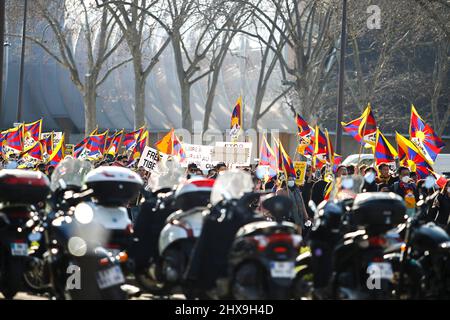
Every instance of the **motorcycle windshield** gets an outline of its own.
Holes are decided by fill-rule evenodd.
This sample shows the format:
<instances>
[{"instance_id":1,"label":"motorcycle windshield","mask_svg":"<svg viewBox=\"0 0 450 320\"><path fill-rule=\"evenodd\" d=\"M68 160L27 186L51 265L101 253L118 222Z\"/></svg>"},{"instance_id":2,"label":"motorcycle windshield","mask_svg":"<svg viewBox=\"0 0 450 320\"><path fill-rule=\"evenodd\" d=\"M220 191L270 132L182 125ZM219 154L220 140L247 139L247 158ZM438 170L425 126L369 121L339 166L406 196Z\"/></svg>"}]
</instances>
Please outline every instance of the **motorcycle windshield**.
<instances>
[{"instance_id":1,"label":"motorcycle windshield","mask_svg":"<svg viewBox=\"0 0 450 320\"><path fill-rule=\"evenodd\" d=\"M252 178L250 174L246 172L235 169L220 174L217 179L212 190L210 199L212 205L216 205L218 203L223 200L239 199L246 193L254 191L254 186Z\"/></svg>"},{"instance_id":2,"label":"motorcycle windshield","mask_svg":"<svg viewBox=\"0 0 450 320\"><path fill-rule=\"evenodd\" d=\"M69 186L73 187L77 187L81 188L83 185L84 178L88 172L92 170L93 168L92 164L88 161L67 157L61 161L55 169L51 177L51 181L50 186L51 190L54 191L59 189L64 190L68 188Z\"/></svg>"},{"instance_id":3,"label":"motorcycle windshield","mask_svg":"<svg viewBox=\"0 0 450 320\"><path fill-rule=\"evenodd\" d=\"M156 169L151 174L148 180L148 185L153 192L166 188L170 188L171 189L178 185L185 180L186 174L185 168L182 168L180 164L176 159L172 157L168 157L158 162Z\"/></svg>"}]
</instances>

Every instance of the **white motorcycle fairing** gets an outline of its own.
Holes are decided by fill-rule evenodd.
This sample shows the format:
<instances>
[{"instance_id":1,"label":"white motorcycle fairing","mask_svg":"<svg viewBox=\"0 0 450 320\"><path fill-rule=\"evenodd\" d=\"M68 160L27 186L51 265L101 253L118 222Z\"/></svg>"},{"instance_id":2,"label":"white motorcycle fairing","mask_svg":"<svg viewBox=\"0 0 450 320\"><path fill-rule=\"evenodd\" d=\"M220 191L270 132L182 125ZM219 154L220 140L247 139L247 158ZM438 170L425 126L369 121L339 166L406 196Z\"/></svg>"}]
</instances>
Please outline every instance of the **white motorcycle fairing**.
<instances>
[{"instance_id":1,"label":"white motorcycle fairing","mask_svg":"<svg viewBox=\"0 0 450 320\"><path fill-rule=\"evenodd\" d=\"M197 238L199 237L202 229L203 221L203 211L207 209L206 207L197 207L190 210L184 212L180 210L170 215L167 219L166 224L162 230L160 234L159 241L159 254L162 255L165 250L172 244L177 241L182 239Z\"/></svg>"},{"instance_id":2,"label":"white motorcycle fairing","mask_svg":"<svg viewBox=\"0 0 450 320\"><path fill-rule=\"evenodd\" d=\"M128 216L127 209L124 207L107 207L91 202L86 202L83 204L88 206L92 209L93 213L93 221L102 225L105 229L110 230L124 230L132 223Z\"/></svg>"}]
</instances>

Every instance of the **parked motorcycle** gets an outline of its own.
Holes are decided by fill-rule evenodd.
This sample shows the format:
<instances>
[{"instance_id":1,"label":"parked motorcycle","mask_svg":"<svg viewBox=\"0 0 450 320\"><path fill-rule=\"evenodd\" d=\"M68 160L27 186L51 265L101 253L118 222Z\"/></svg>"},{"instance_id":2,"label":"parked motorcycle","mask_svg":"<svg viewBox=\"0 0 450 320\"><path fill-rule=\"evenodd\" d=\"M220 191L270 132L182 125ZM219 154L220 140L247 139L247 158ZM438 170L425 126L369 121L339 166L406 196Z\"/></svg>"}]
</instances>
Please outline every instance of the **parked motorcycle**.
<instances>
[{"instance_id":1,"label":"parked motorcycle","mask_svg":"<svg viewBox=\"0 0 450 320\"><path fill-rule=\"evenodd\" d=\"M133 252L133 257L136 261L136 278L141 286L153 294L164 295L171 293L179 283L186 268L193 247L201 231L202 225L202 212L206 209L215 180L203 178L193 178L179 185L176 191L160 197L157 196L163 194L160 190L155 193L143 204L136 223L136 235Z\"/></svg>"},{"instance_id":2,"label":"parked motorcycle","mask_svg":"<svg viewBox=\"0 0 450 320\"><path fill-rule=\"evenodd\" d=\"M311 252L302 255L297 259L296 297L305 296L318 299L386 299L392 297L394 275L392 263L384 259L385 250L389 244L386 234L396 226L404 222L406 209L403 200L399 197L392 193L366 193L358 194L354 186L359 185L359 181L348 182L340 181L346 192L342 195L336 194L335 199L321 204L316 211L316 223L311 233ZM350 188L345 188L347 182ZM352 188L355 192L350 192Z\"/></svg>"},{"instance_id":3,"label":"parked motorcycle","mask_svg":"<svg viewBox=\"0 0 450 320\"><path fill-rule=\"evenodd\" d=\"M12 299L18 291L24 289L24 285L22 276L30 259L29 256L29 241L28 234L24 227L25 223L36 211L35 205L45 200L50 191L48 178L44 174L40 172L11 169L5 169L0 171L0 275L0 290L6 299Z\"/></svg>"},{"instance_id":4,"label":"parked motorcycle","mask_svg":"<svg viewBox=\"0 0 450 320\"><path fill-rule=\"evenodd\" d=\"M216 299L278 299L288 297L291 291L291 281L294 276L294 264L296 253L301 241L297 226L289 222L277 221L268 221L262 214L251 211L251 204L262 195L253 191L253 183L250 175L237 171L228 171L218 177L211 195L211 208L203 212L204 218L202 231L193 251L185 277L183 291L189 299L199 298ZM277 196L266 200L266 208L272 211L273 216L283 217L292 205L288 198Z\"/></svg>"},{"instance_id":5,"label":"parked motorcycle","mask_svg":"<svg viewBox=\"0 0 450 320\"><path fill-rule=\"evenodd\" d=\"M39 250L33 254L33 261L23 275L30 287L47 292L56 299L123 299L127 297L121 286L125 280L120 265L121 257L113 255L103 247L108 242L109 230L101 223L95 219L95 211L88 204L96 195L95 191L91 189L82 190L84 176L92 169L88 162L67 158L58 165L53 174L51 186L53 193L51 204L54 209L42 215L33 217L25 225L31 232L29 237L40 242L45 251L39 255Z\"/></svg>"}]
</instances>

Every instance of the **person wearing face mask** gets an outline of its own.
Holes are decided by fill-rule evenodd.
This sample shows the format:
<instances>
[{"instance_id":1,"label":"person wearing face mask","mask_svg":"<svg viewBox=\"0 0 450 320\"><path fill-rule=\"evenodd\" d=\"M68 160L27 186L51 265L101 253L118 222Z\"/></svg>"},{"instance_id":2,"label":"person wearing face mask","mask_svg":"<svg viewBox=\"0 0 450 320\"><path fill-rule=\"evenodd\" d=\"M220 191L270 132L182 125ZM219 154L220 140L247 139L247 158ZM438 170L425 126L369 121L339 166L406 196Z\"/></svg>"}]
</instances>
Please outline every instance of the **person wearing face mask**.
<instances>
[{"instance_id":1,"label":"person wearing face mask","mask_svg":"<svg viewBox=\"0 0 450 320\"><path fill-rule=\"evenodd\" d=\"M278 195L283 195L289 197L293 203L293 207L289 218L288 216L286 220L293 222L301 227L302 231L305 227L305 223L310 220L303 199L300 189L296 186L294 177L289 177L287 183L283 181L280 186L276 193Z\"/></svg>"},{"instance_id":2,"label":"person wearing face mask","mask_svg":"<svg viewBox=\"0 0 450 320\"><path fill-rule=\"evenodd\" d=\"M450 232L449 216L450 214L450 178L446 184L444 188L439 193L435 199L432 206L429 210L428 215L434 218L435 223L440 226L447 230L447 232Z\"/></svg>"},{"instance_id":3,"label":"person wearing face mask","mask_svg":"<svg viewBox=\"0 0 450 320\"><path fill-rule=\"evenodd\" d=\"M368 167L365 171L364 179L364 183L362 187L362 192L377 192L378 190L378 186L376 182L376 174L377 174L376 170L372 167Z\"/></svg>"},{"instance_id":4,"label":"person wearing face mask","mask_svg":"<svg viewBox=\"0 0 450 320\"><path fill-rule=\"evenodd\" d=\"M412 190L415 194L416 192L416 186L414 182L410 177L410 172L409 168L402 166L398 169L398 176L399 180L395 182L392 186L392 187L391 191L399 195L400 195L403 199L407 192L408 191Z\"/></svg>"},{"instance_id":5,"label":"person wearing face mask","mask_svg":"<svg viewBox=\"0 0 450 320\"><path fill-rule=\"evenodd\" d=\"M410 171L407 167L402 166L398 170L399 181L395 182L392 187L391 191L397 194L402 197L405 201L406 206L408 215L410 216L414 215L416 203L419 199L419 197L416 186L414 182L410 177Z\"/></svg>"}]
</instances>

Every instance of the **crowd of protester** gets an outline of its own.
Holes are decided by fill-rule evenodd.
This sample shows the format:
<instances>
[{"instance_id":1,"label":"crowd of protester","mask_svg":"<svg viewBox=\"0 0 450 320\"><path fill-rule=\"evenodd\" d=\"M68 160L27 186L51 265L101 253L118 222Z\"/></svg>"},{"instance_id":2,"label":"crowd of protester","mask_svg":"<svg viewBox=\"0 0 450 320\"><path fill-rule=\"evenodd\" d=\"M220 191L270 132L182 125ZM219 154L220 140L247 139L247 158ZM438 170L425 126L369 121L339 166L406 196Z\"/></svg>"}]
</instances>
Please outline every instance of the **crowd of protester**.
<instances>
[{"instance_id":1,"label":"crowd of protester","mask_svg":"<svg viewBox=\"0 0 450 320\"><path fill-rule=\"evenodd\" d=\"M284 218L295 223L303 229L311 224L314 214L308 204L311 199L316 205L324 200L333 180L349 176L358 175L366 177L360 192L394 192L404 199L409 214L413 214L418 201L436 192L435 199L429 215L430 220L444 226L448 224L450 209L450 180L447 180L445 187L441 189L436 186L431 190L424 187L424 180L418 179L416 172L411 172L409 168L401 166L394 172L388 164L381 164L377 167L362 165L356 167L352 165L341 165L336 168L333 173L329 172L325 166L320 170L313 172L311 166L307 166L305 172L305 179L302 185L297 185L294 178L285 179L283 174L269 178L257 177L256 167L240 168L251 174L254 180L255 190L259 190L287 196L291 199L294 204L290 216ZM112 156L108 155L101 160L91 161L94 167L105 166L117 166L130 168L139 174L143 180L148 191L148 185L151 173L142 167L138 167L136 162L130 163L126 155ZM216 179L220 173L229 169L225 163L220 163L205 172L195 164L191 163L186 168L186 178L202 177ZM12 155L7 159L0 158L0 168L13 169L21 166L18 157ZM38 164L31 169L38 170L46 174L50 179L55 167L50 165ZM254 207L263 210L256 203Z\"/></svg>"}]
</instances>

